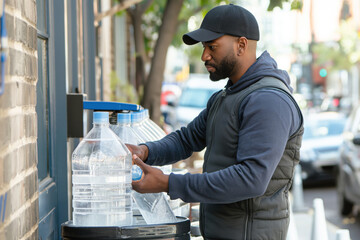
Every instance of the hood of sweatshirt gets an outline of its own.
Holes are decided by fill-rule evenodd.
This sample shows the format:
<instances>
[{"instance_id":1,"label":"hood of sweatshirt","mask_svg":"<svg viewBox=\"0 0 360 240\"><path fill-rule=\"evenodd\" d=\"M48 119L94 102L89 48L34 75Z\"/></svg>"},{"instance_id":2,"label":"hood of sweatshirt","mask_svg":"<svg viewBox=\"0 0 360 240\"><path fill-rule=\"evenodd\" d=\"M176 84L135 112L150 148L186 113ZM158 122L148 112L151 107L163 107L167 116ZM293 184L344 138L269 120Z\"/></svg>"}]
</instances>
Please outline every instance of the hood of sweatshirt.
<instances>
[{"instance_id":1,"label":"hood of sweatshirt","mask_svg":"<svg viewBox=\"0 0 360 240\"><path fill-rule=\"evenodd\" d=\"M250 67L240 79L234 84L232 84L231 80L228 80L226 87L227 94L230 94L238 92L260 80L265 77L273 77L278 79L285 83L288 88L292 93L292 89L290 85L290 79L288 73L285 71L277 68L277 63L270 55L266 50L257 59Z\"/></svg>"}]
</instances>

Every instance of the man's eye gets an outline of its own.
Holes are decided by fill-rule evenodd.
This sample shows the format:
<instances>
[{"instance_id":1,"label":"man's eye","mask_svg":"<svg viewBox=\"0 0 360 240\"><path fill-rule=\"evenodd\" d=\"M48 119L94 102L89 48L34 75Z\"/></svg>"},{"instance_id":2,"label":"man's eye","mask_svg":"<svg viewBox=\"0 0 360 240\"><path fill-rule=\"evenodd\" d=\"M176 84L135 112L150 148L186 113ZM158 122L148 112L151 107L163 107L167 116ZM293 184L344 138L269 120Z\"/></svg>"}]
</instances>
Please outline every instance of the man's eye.
<instances>
[{"instance_id":1,"label":"man's eye","mask_svg":"<svg viewBox=\"0 0 360 240\"><path fill-rule=\"evenodd\" d=\"M215 47L210 45L209 48L210 50L214 50L215 48Z\"/></svg>"}]
</instances>

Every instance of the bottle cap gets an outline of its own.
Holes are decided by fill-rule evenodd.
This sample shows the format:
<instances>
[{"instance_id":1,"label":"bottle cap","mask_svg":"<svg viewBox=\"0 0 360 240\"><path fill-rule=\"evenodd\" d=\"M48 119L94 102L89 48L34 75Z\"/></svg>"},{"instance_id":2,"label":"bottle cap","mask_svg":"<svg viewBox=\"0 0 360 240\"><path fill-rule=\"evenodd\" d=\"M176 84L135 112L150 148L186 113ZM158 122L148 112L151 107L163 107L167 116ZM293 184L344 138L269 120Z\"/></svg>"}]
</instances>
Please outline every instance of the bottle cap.
<instances>
[{"instance_id":1,"label":"bottle cap","mask_svg":"<svg viewBox=\"0 0 360 240\"><path fill-rule=\"evenodd\" d=\"M142 169L138 166L137 165L133 165L132 168L132 179L133 181L137 181L142 179L143 173Z\"/></svg>"},{"instance_id":2,"label":"bottle cap","mask_svg":"<svg viewBox=\"0 0 360 240\"><path fill-rule=\"evenodd\" d=\"M132 112L131 115L131 122L141 122L142 118L142 113L140 112Z\"/></svg>"},{"instance_id":3,"label":"bottle cap","mask_svg":"<svg viewBox=\"0 0 360 240\"><path fill-rule=\"evenodd\" d=\"M107 112L93 112L93 123L109 123L109 113Z\"/></svg>"},{"instance_id":4,"label":"bottle cap","mask_svg":"<svg viewBox=\"0 0 360 240\"><path fill-rule=\"evenodd\" d=\"M117 116L117 122L120 123L130 123L131 121L131 114L129 113L118 113Z\"/></svg>"}]
</instances>

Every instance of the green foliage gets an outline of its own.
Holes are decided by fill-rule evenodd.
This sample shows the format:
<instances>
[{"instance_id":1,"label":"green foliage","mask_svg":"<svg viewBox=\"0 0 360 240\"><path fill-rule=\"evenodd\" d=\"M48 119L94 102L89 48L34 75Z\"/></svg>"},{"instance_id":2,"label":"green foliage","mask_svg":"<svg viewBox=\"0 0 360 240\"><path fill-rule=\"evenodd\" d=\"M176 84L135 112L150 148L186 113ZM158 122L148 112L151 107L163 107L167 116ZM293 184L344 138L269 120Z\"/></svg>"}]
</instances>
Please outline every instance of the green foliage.
<instances>
[{"instance_id":1,"label":"green foliage","mask_svg":"<svg viewBox=\"0 0 360 240\"><path fill-rule=\"evenodd\" d=\"M144 38L145 48L146 53L151 54L154 48L156 42L158 38L158 33L162 23L162 16L165 9L166 4L166 0L155 0L146 11L143 16L142 21L143 19L142 29L144 34Z\"/></svg>"},{"instance_id":2,"label":"green foliage","mask_svg":"<svg viewBox=\"0 0 360 240\"><path fill-rule=\"evenodd\" d=\"M291 2L291 9L294 10L301 10L303 5L303 4L302 0L291 0L293 1L287 0L270 0L270 2L267 9L269 11L273 11L273 9L277 7L282 8L283 8L283 3L286 2Z\"/></svg>"},{"instance_id":3,"label":"green foliage","mask_svg":"<svg viewBox=\"0 0 360 240\"><path fill-rule=\"evenodd\" d=\"M225 0L227 1L221 0L185 0L184 4L180 13L178 30L172 42L172 45L179 48L179 47L183 46L182 36L193 29L189 29L189 24L194 24L196 27L196 29L200 27L202 21L207 12L215 6L222 4L228 4L232 1ZM183 50L188 54L190 61L190 65L193 58L194 61L199 61L202 53L202 46L197 44L193 46L188 46Z\"/></svg>"},{"instance_id":4,"label":"green foliage","mask_svg":"<svg viewBox=\"0 0 360 240\"><path fill-rule=\"evenodd\" d=\"M303 4L302 0L293 0L291 4L291 10L301 10L303 6Z\"/></svg>"},{"instance_id":5,"label":"green foliage","mask_svg":"<svg viewBox=\"0 0 360 240\"><path fill-rule=\"evenodd\" d=\"M119 79L115 71L110 72L110 81L111 95L110 97L111 101L121 102L125 102L139 104L139 100L135 89L134 86L126 82L127 83L125 83Z\"/></svg>"},{"instance_id":6,"label":"green foliage","mask_svg":"<svg viewBox=\"0 0 360 240\"><path fill-rule=\"evenodd\" d=\"M355 64L360 62L360 40L356 32L348 21L343 20L341 23L341 30L340 28L341 35L340 40L336 42L328 43L316 43L313 47L313 51L316 57L315 65L326 66L330 72L337 70L348 70Z\"/></svg>"}]
</instances>

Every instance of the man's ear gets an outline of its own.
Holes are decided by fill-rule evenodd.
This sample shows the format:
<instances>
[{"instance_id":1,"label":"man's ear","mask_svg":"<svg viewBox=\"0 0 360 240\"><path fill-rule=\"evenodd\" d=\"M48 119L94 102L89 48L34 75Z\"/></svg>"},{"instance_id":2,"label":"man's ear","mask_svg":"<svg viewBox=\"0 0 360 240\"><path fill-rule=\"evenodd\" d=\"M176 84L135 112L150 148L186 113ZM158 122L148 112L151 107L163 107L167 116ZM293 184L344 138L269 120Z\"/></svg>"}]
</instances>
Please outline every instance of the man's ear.
<instances>
[{"instance_id":1,"label":"man's ear","mask_svg":"<svg viewBox=\"0 0 360 240\"><path fill-rule=\"evenodd\" d=\"M247 38L243 37L239 37L238 41L237 42L237 55L239 56L244 54L247 48L248 42Z\"/></svg>"}]
</instances>

